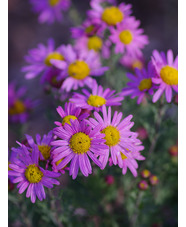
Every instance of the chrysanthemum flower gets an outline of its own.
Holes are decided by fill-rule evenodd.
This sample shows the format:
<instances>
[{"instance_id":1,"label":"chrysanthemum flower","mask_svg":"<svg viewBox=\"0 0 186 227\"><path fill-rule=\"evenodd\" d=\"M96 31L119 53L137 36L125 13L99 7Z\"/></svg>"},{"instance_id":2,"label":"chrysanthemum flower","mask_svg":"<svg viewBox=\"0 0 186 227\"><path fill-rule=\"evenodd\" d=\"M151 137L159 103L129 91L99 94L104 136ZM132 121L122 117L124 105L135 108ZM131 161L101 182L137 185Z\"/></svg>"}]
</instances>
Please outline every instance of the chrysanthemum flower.
<instances>
[{"instance_id":1,"label":"chrysanthemum flower","mask_svg":"<svg viewBox=\"0 0 186 227\"><path fill-rule=\"evenodd\" d=\"M141 57L135 56L135 57L128 54L124 54L122 58L120 59L120 63L125 67L129 68L133 70L136 68L140 69L141 71L144 68L145 64L145 62L143 56Z\"/></svg>"},{"instance_id":2,"label":"chrysanthemum flower","mask_svg":"<svg viewBox=\"0 0 186 227\"><path fill-rule=\"evenodd\" d=\"M78 51L74 49L71 45L68 45L65 49L64 53L65 63L64 61L56 60L51 60L52 63L58 68L62 70L62 76L67 76L62 85L62 90L66 90L68 92L72 89L76 90L79 88L77 87L82 87L85 85L91 87L94 80L90 77L93 76L101 76L104 72L108 70L108 67L102 67L101 64L99 56L92 50L87 53L78 52Z\"/></svg>"},{"instance_id":3,"label":"chrysanthemum flower","mask_svg":"<svg viewBox=\"0 0 186 227\"><path fill-rule=\"evenodd\" d=\"M58 126L64 126L65 124L66 123L70 125L71 124L70 121L72 120L76 120L76 118L79 122L80 121L88 117L90 115L87 112L82 114L82 110L79 106L78 108L74 103L65 103L65 107L64 109L60 106L56 109L58 113L62 119L61 118L61 122L56 121L55 124Z\"/></svg>"},{"instance_id":4,"label":"chrysanthemum flower","mask_svg":"<svg viewBox=\"0 0 186 227\"><path fill-rule=\"evenodd\" d=\"M51 171L45 170L41 167L39 165L39 151L37 146L35 145L31 152L30 153L26 147L26 146L22 145L22 151L20 155L18 160L14 160L14 163L10 164L9 167L13 170L9 170L9 176L14 176L13 183L19 183L16 188L19 188L19 193L22 194L27 188L26 197L31 197L31 202L35 204L36 198L37 196L40 201L41 201L46 198L46 196L43 185L44 186L48 188L52 188L54 184L58 185L60 184L56 179L52 179L60 176L60 173L55 173Z\"/></svg>"},{"instance_id":5,"label":"chrysanthemum flower","mask_svg":"<svg viewBox=\"0 0 186 227\"><path fill-rule=\"evenodd\" d=\"M142 180L138 183L138 187L139 189L144 191L148 189L149 187L148 183L146 182L148 181Z\"/></svg>"},{"instance_id":6,"label":"chrysanthemum flower","mask_svg":"<svg viewBox=\"0 0 186 227\"><path fill-rule=\"evenodd\" d=\"M38 147L39 151L39 159L43 161L47 161L46 169L48 166L48 164L51 159L51 155L52 151L51 143L54 139L54 136L51 130L48 134L44 134L42 139L41 137L38 133L36 136L36 143L34 140L30 135L26 135L26 138L29 146L33 149L34 146L36 145Z\"/></svg>"},{"instance_id":7,"label":"chrysanthemum flower","mask_svg":"<svg viewBox=\"0 0 186 227\"><path fill-rule=\"evenodd\" d=\"M152 100L154 102L156 102L160 97L163 93L165 90L165 94L167 102L170 103L172 99L172 88L177 94L178 92L178 56L177 56L174 61L172 50L168 50L167 54L167 58L164 52L160 52L160 53L156 50L153 51L152 62L155 68L157 75L152 79L153 83L158 84L159 86L158 90L155 93Z\"/></svg>"},{"instance_id":8,"label":"chrysanthemum flower","mask_svg":"<svg viewBox=\"0 0 186 227\"><path fill-rule=\"evenodd\" d=\"M56 20L60 22L62 21L63 17L62 13L63 11L67 11L69 9L71 2L70 0L34 0L30 0L30 4L32 5L33 9L33 11L40 14L38 20L41 23L45 23L51 24Z\"/></svg>"},{"instance_id":9,"label":"chrysanthemum flower","mask_svg":"<svg viewBox=\"0 0 186 227\"><path fill-rule=\"evenodd\" d=\"M138 150L142 150L144 147L140 145L142 143L135 137L136 133L130 131L130 129L134 124L134 123L130 121L132 117L132 115L130 115L125 118L121 121L122 117L122 113L120 112L119 114L116 110L114 113L112 120L111 119L111 107L108 108L108 114L107 111L105 104L102 108L103 115L103 119L98 112L94 112L94 115L95 119L91 118L90 118L86 121L93 127L95 127L99 125L101 126L101 132L105 135L104 139L106 140L105 144L107 145L107 149L105 150L105 154L100 156L99 160L100 160L103 166L102 168L105 168L106 164L107 164L110 152L111 152L111 156L113 164L116 165L118 164L120 168L123 168L123 163L122 154L128 157L130 157L130 152L137 152ZM139 143L139 146L134 145Z\"/></svg>"},{"instance_id":10,"label":"chrysanthemum flower","mask_svg":"<svg viewBox=\"0 0 186 227\"><path fill-rule=\"evenodd\" d=\"M103 105L110 106L117 106L121 105L121 100L122 102L123 98L120 94L113 94L115 93L114 89L113 91L108 88L104 90L102 86L97 84L98 83L94 82L93 87L91 92L90 92L86 89L82 89L83 94L75 93L73 95L71 99L69 100L77 106L82 108L83 109L93 110L100 111Z\"/></svg>"},{"instance_id":11,"label":"chrysanthemum flower","mask_svg":"<svg viewBox=\"0 0 186 227\"><path fill-rule=\"evenodd\" d=\"M135 75L134 75L131 73L126 73L126 76L132 81L127 83L127 87L122 90L122 95L127 96L129 96L130 95L132 99L136 97L138 97L137 102L137 104L140 104L145 94L148 93L151 95L153 95L153 91L156 87L152 82L152 78L154 75L154 68L153 68L151 63L149 63L146 71L144 68L143 70L135 69Z\"/></svg>"},{"instance_id":12,"label":"chrysanthemum flower","mask_svg":"<svg viewBox=\"0 0 186 227\"><path fill-rule=\"evenodd\" d=\"M151 185L154 186L158 184L159 182L159 180L157 176L155 175L151 175L149 179Z\"/></svg>"},{"instance_id":13,"label":"chrysanthemum flower","mask_svg":"<svg viewBox=\"0 0 186 227\"><path fill-rule=\"evenodd\" d=\"M97 166L102 167L101 163L96 157L104 154L104 150L107 146L104 145L105 140L103 139L104 135L100 133L100 126L92 128L91 126L88 126L86 121L70 120L71 125L65 123L64 127L58 127L54 129L54 134L61 139L54 141L53 140L52 145L58 147L54 149L53 154L57 156L53 160L53 162L58 162L56 161L62 160L57 166L58 171L63 168L70 162L69 172L70 176L74 179L76 178L80 167L80 169L83 175L87 177L88 175L92 173L92 168L89 159L90 158Z\"/></svg>"},{"instance_id":14,"label":"chrysanthemum flower","mask_svg":"<svg viewBox=\"0 0 186 227\"><path fill-rule=\"evenodd\" d=\"M130 4L126 5L125 3L122 3L118 6L109 6L105 8L102 7L99 2L95 1L92 1L90 4L92 8L92 9L88 11L88 17L92 19L92 21L100 25L102 28L103 29L107 28L109 26L114 26L120 23L130 15L132 11L131 10L131 6Z\"/></svg>"},{"instance_id":15,"label":"chrysanthemum flower","mask_svg":"<svg viewBox=\"0 0 186 227\"><path fill-rule=\"evenodd\" d=\"M123 22L116 25L116 28L111 27L110 30L111 34L109 38L115 45L115 52L116 54L120 53L124 53L134 57L139 56L137 57L142 57L143 55L141 50L149 43L147 35L143 35L143 29L139 29L140 21L135 19L134 17L129 17L122 21Z\"/></svg>"},{"instance_id":16,"label":"chrysanthemum flower","mask_svg":"<svg viewBox=\"0 0 186 227\"><path fill-rule=\"evenodd\" d=\"M9 121L15 123L24 123L28 119L30 112L33 108L33 107L37 105L37 101L31 101L30 99L24 98L25 95L27 90L26 87L22 87L16 90L16 84L14 83L10 83L8 86L8 113Z\"/></svg>"},{"instance_id":17,"label":"chrysanthemum flower","mask_svg":"<svg viewBox=\"0 0 186 227\"><path fill-rule=\"evenodd\" d=\"M29 51L27 56L25 56L25 60L29 65L22 68L22 71L27 73L25 74L26 79L30 79L34 78L40 74L43 73L45 78L46 76L46 75L51 69L52 65L51 60L54 59L63 61L65 60L63 54L65 47L64 45L60 46L59 48L55 49L55 44L53 39L49 39L46 47L42 44L38 44L38 47L30 50Z\"/></svg>"},{"instance_id":18,"label":"chrysanthemum flower","mask_svg":"<svg viewBox=\"0 0 186 227\"><path fill-rule=\"evenodd\" d=\"M147 169L144 169L141 173L141 177L145 178L149 178L151 176L151 172Z\"/></svg>"}]
</instances>

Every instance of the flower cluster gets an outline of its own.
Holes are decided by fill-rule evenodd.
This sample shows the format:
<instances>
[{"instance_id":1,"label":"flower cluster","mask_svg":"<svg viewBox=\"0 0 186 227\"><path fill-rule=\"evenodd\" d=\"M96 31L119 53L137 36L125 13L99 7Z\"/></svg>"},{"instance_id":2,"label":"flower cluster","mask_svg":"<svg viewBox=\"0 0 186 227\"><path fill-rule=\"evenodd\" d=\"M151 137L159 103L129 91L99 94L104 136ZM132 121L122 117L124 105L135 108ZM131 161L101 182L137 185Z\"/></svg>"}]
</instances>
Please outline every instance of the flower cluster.
<instances>
[{"instance_id":1,"label":"flower cluster","mask_svg":"<svg viewBox=\"0 0 186 227\"><path fill-rule=\"evenodd\" d=\"M138 183L138 187L139 189L144 191L148 189L150 185L151 186L154 186L158 184L159 182L159 180L157 176L152 174L151 173L148 169L144 169L141 173L142 174L140 174L143 179L144 180L142 180Z\"/></svg>"}]
</instances>

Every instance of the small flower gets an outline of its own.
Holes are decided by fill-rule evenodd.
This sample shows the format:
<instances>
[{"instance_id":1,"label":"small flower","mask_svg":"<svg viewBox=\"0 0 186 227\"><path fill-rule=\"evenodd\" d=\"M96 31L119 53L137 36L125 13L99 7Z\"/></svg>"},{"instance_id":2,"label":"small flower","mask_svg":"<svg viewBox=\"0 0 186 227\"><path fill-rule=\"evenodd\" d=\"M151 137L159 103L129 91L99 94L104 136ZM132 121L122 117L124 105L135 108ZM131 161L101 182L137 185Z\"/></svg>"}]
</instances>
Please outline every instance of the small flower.
<instances>
[{"instance_id":1,"label":"small flower","mask_svg":"<svg viewBox=\"0 0 186 227\"><path fill-rule=\"evenodd\" d=\"M121 105L121 100L122 102L123 98L120 94L114 94L115 91L113 89L113 91L108 88L104 90L102 86L97 84L96 81L93 84L92 91L90 92L86 89L84 89L82 90L83 94L75 93L73 95L71 99L69 100L72 102L77 106L82 108L83 109L93 110L100 111L103 105L110 106L117 106Z\"/></svg>"},{"instance_id":2,"label":"small flower","mask_svg":"<svg viewBox=\"0 0 186 227\"><path fill-rule=\"evenodd\" d=\"M142 52L141 50L149 43L148 38L147 36L142 34L143 33L143 29L139 29L140 21L136 20L135 19L134 17L130 17L124 20L123 21L123 22L116 25L116 28L110 28L111 36L109 37L111 41L115 44L116 44L115 48L115 52L116 54L120 53L124 53L131 56L132 57L143 57Z\"/></svg>"},{"instance_id":3,"label":"small flower","mask_svg":"<svg viewBox=\"0 0 186 227\"><path fill-rule=\"evenodd\" d=\"M153 175L151 175L149 179L151 185L153 186L158 184L159 182L159 180L157 176Z\"/></svg>"},{"instance_id":4,"label":"small flower","mask_svg":"<svg viewBox=\"0 0 186 227\"><path fill-rule=\"evenodd\" d=\"M25 60L29 65L22 68L22 71L27 73L25 74L26 79L30 79L34 78L40 74L43 73L43 77L46 78L48 73L51 73L52 63L51 61L52 59L64 61L65 60L63 55L64 49L65 51L65 46L63 45L55 49L55 44L53 39L49 39L46 47L42 44L38 44L38 47L30 50L29 51L27 56L25 56ZM42 82L45 79L41 78Z\"/></svg>"},{"instance_id":5,"label":"small flower","mask_svg":"<svg viewBox=\"0 0 186 227\"><path fill-rule=\"evenodd\" d=\"M141 177L144 178L149 178L151 176L151 172L149 170L145 169L141 172Z\"/></svg>"},{"instance_id":6,"label":"small flower","mask_svg":"<svg viewBox=\"0 0 186 227\"><path fill-rule=\"evenodd\" d=\"M139 139L142 140L144 140L148 138L148 134L147 130L143 127L139 127L136 131L137 131Z\"/></svg>"},{"instance_id":7,"label":"small flower","mask_svg":"<svg viewBox=\"0 0 186 227\"><path fill-rule=\"evenodd\" d=\"M71 103L65 103L65 107L64 109L60 106L56 109L58 113L62 119L62 121L61 122L57 122L56 120L55 124L58 126L64 126L65 124L66 123L70 125L71 125L71 120L76 120L77 118L79 122L80 121L88 117L89 115L89 113L85 112L86 113L82 113L82 109L81 108L76 106L75 104Z\"/></svg>"},{"instance_id":8,"label":"small flower","mask_svg":"<svg viewBox=\"0 0 186 227\"><path fill-rule=\"evenodd\" d=\"M140 71L140 70L136 68L135 71L135 75L134 75L131 73L127 73L126 76L132 81L127 83L127 87L123 89L122 95L123 94L124 96L128 96L130 95L132 99L136 97L138 97L137 102L137 104L140 104L142 101L146 93L148 93L151 95L153 95L153 90L155 87L153 83L152 82L152 78L154 75L154 68L153 68L151 63L149 63L148 66L147 70L144 69Z\"/></svg>"},{"instance_id":9,"label":"small flower","mask_svg":"<svg viewBox=\"0 0 186 227\"><path fill-rule=\"evenodd\" d=\"M148 181L142 180L138 183L138 187L139 189L144 191L148 189L149 186L147 182Z\"/></svg>"},{"instance_id":10,"label":"small flower","mask_svg":"<svg viewBox=\"0 0 186 227\"><path fill-rule=\"evenodd\" d=\"M174 145L170 147L169 150L169 154L174 157L177 157L178 155L178 145Z\"/></svg>"},{"instance_id":11,"label":"small flower","mask_svg":"<svg viewBox=\"0 0 186 227\"><path fill-rule=\"evenodd\" d=\"M62 11L66 11L69 9L71 2L70 0L34 0L30 0L30 3L32 6L33 11L40 14L38 19L39 23L45 23L52 24L56 20L60 22L61 22L63 18Z\"/></svg>"},{"instance_id":12,"label":"small flower","mask_svg":"<svg viewBox=\"0 0 186 227\"><path fill-rule=\"evenodd\" d=\"M82 87L85 85L92 87L93 82L94 80L90 77L93 76L101 76L104 72L108 70L108 67L102 67L101 64L99 56L92 50L85 54L77 51L70 45L69 44L66 48L64 53L65 63L59 60L51 60L52 63L58 68L62 70L62 76L66 76L67 77L64 81L62 86L62 90L66 90L68 92L72 89L76 90L79 88L77 87Z\"/></svg>"},{"instance_id":13,"label":"small flower","mask_svg":"<svg viewBox=\"0 0 186 227\"><path fill-rule=\"evenodd\" d=\"M113 164L116 165L118 164L120 168L123 168L123 163L122 154L126 156L127 157L131 157L130 152L135 152L139 150L143 150L144 147L140 145L141 143L142 142L137 139L136 138L136 133L130 131L130 129L134 124L134 123L130 121L132 117L132 115L130 115L121 121L122 117L122 113L120 112L119 114L116 110L114 113L112 120L111 119L111 107L108 108L108 114L105 105L102 108L103 116L102 118L98 112L94 112L94 115L95 119L91 118L90 117L87 121L90 126L94 127L101 126L101 132L105 135L104 139L106 140L105 144L107 145L107 149L105 150L105 154L100 156L99 160L100 160L103 166L102 169L104 169L108 161L110 152L111 152L111 156ZM139 143L139 146L134 145Z\"/></svg>"},{"instance_id":14,"label":"small flower","mask_svg":"<svg viewBox=\"0 0 186 227\"><path fill-rule=\"evenodd\" d=\"M15 123L23 123L28 120L28 119L30 112L35 105L36 107L37 102L34 102L29 99L25 98L24 97L26 93L27 90L26 87L22 87L18 89L16 88L16 84L14 83L10 83L8 86L8 113L9 121Z\"/></svg>"},{"instance_id":15,"label":"small flower","mask_svg":"<svg viewBox=\"0 0 186 227\"><path fill-rule=\"evenodd\" d=\"M115 180L113 176L112 175L108 175L105 177L105 181L107 185L111 185L114 184Z\"/></svg>"},{"instance_id":16,"label":"small flower","mask_svg":"<svg viewBox=\"0 0 186 227\"><path fill-rule=\"evenodd\" d=\"M160 52L160 53L156 50L153 51L152 62L153 64L157 75L152 79L153 83L157 84L159 85L157 90L154 95L152 101L155 102L158 100L165 90L165 94L167 102L170 103L172 99L172 88L177 94L178 92L178 55L175 59L174 61L173 57L173 53L172 50L168 50L167 53L167 58L164 52Z\"/></svg>"},{"instance_id":17,"label":"small flower","mask_svg":"<svg viewBox=\"0 0 186 227\"><path fill-rule=\"evenodd\" d=\"M92 127L87 125L85 121L71 120L70 123L72 124L66 124L62 127L58 127L54 129L54 134L61 139L59 140L53 141L51 145L57 146L52 153L57 156L53 160L53 162L61 161L57 166L57 170L64 168L70 161L71 163L69 169L69 174L74 179L76 178L80 167L80 169L83 175L87 177L88 175L92 173L92 168L89 159L90 158L97 166L102 167L101 163L96 157L104 154L104 150L106 147L104 144L105 140L103 139L104 135L100 133L100 126L92 128Z\"/></svg>"},{"instance_id":18,"label":"small flower","mask_svg":"<svg viewBox=\"0 0 186 227\"><path fill-rule=\"evenodd\" d=\"M46 198L46 195L44 190L44 186L48 188L52 188L54 184L58 185L60 184L56 179L52 179L60 176L60 173L55 173L51 171L45 170L41 167L39 165L39 151L37 146L35 145L31 152L25 147L27 146L22 145L21 148L21 153L18 160L14 160L14 163L10 164L9 167L13 170L9 170L9 176L13 176L15 177L13 181L13 183L19 183L16 188L19 188L19 193L22 194L27 188L26 196L27 198L31 197L31 202L35 204L36 198L37 196L40 201L41 201Z\"/></svg>"},{"instance_id":19,"label":"small flower","mask_svg":"<svg viewBox=\"0 0 186 227\"><path fill-rule=\"evenodd\" d=\"M124 66L133 70L136 68L139 68L137 69L141 70L143 69L145 64L145 61L142 55L141 57L135 56L135 57L128 54L124 54L122 58L120 59L120 63Z\"/></svg>"}]
</instances>

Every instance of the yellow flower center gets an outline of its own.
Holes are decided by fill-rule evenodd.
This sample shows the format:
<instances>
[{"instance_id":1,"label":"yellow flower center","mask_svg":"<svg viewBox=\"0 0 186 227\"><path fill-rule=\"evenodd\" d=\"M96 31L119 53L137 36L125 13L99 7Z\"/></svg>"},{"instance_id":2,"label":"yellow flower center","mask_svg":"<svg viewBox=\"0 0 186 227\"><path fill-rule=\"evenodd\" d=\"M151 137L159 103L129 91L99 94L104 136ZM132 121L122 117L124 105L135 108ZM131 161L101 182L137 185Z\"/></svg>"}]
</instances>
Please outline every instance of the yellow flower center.
<instances>
[{"instance_id":1,"label":"yellow flower center","mask_svg":"<svg viewBox=\"0 0 186 227\"><path fill-rule=\"evenodd\" d=\"M26 109L24 103L22 101L18 100L17 100L11 108L10 106L9 113L10 115L19 114L23 113L23 111L24 113Z\"/></svg>"},{"instance_id":2,"label":"yellow flower center","mask_svg":"<svg viewBox=\"0 0 186 227\"><path fill-rule=\"evenodd\" d=\"M126 30L122 31L119 35L120 41L126 45L130 44L132 42L133 38L133 37L132 33L128 30Z\"/></svg>"},{"instance_id":3,"label":"yellow flower center","mask_svg":"<svg viewBox=\"0 0 186 227\"><path fill-rule=\"evenodd\" d=\"M51 157L50 156L51 147L47 145L38 145L38 148L41 153L46 161L47 160Z\"/></svg>"},{"instance_id":4,"label":"yellow flower center","mask_svg":"<svg viewBox=\"0 0 186 227\"><path fill-rule=\"evenodd\" d=\"M52 63L51 65L50 60L54 59L55 60L59 60L63 61L64 59L64 55L63 57L60 53L56 52L53 52L49 54L48 55L45 59L45 64L48 66L52 66Z\"/></svg>"},{"instance_id":5,"label":"yellow flower center","mask_svg":"<svg viewBox=\"0 0 186 227\"><path fill-rule=\"evenodd\" d=\"M94 28L94 27L95 26L91 25L89 26L85 29L86 34L87 33L88 34L92 32Z\"/></svg>"},{"instance_id":6,"label":"yellow flower center","mask_svg":"<svg viewBox=\"0 0 186 227\"><path fill-rule=\"evenodd\" d=\"M120 22L124 19L124 15L120 10L118 7L110 6L112 7L108 7L103 11L102 16L102 20L108 24L109 25L115 25Z\"/></svg>"},{"instance_id":7,"label":"yellow flower center","mask_svg":"<svg viewBox=\"0 0 186 227\"><path fill-rule=\"evenodd\" d=\"M87 46L88 44L88 49L91 50L92 49L96 51L97 53L102 47L102 42L101 38L100 38L97 36L93 36L88 39L88 43Z\"/></svg>"},{"instance_id":8,"label":"yellow flower center","mask_svg":"<svg viewBox=\"0 0 186 227\"><path fill-rule=\"evenodd\" d=\"M120 134L119 132L115 127L111 126L107 126L106 128L101 131L101 133L104 133L105 135L104 139L106 140L105 144L109 146L115 146L120 140Z\"/></svg>"},{"instance_id":9,"label":"yellow flower center","mask_svg":"<svg viewBox=\"0 0 186 227\"><path fill-rule=\"evenodd\" d=\"M57 5L59 2L59 0L49 0L50 7L51 5L52 7Z\"/></svg>"},{"instance_id":10,"label":"yellow flower center","mask_svg":"<svg viewBox=\"0 0 186 227\"><path fill-rule=\"evenodd\" d=\"M121 152L120 151L121 155L122 160L128 159L127 158L127 156L125 155Z\"/></svg>"},{"instance_id":11,"label":"yellow flower center","mask_svg":"<svg viewBox=\"0 0 186 227\"><path fill-rule=\"evenodd\" d=\"M64 126L66 122L68 124L71 125L70 120L72 119L73 120L77 119L77 117L73 115L68 115L64 117L62 123L63 127Z\"/></svg>"},{"instance_id":12,"label":"yellow flower center","mask_svg":"<svg viewBox=\"0 0 186 227\"><path fill-rule=\"evenodd\" d=\"M143 67L143 63L141 61L137 60L133 62L132 67L134 70L135 68L142 69Z\"/></svg>"},{"instance_id":13,"label":"yellow flower center","mask_svg":"<svg viewBox=\"0 0 186 227\"><path fill-rule=\"evenodd\" d=\"M68 70L68 74L75 79L81 80L87 77L87 75L88 77L90 73L90 69L87 63L86 62L77 60L77 61L74 62L69 65Z\"/></svg>"},{"instance_id":14,"label":"yellow flower center","mask_svg":"<svg viewBox=\"0 0 186 227\"><path fill-rule=\"evenodd\" d=\"M95 95L90 95L87 101L88 105L96 107L104 106L102 105L106 104L106 101L103 97Z\"/></svg>"},{"instance_id":15,"label":"yellow flower center","mask_svg":"<svg viewBox=\"0 0 186 227\"><path fill-rule=\"evenodd\" d=\"M167 65L168 66L163 67L160 72L160 75L162 79L166 84L171 85L178 85L178 70L172 67Z\"/></svg>"},{"instance_id":16,"label":"yellow flower center","mask_svg":"<svg viewBox=\"0 0 186 227\"><path fill-rule=\"evenodd\" d=\"M41 172L40 169L34 164L31 165L29 165L26 170L25 172L25 176L27 180L31 183L36 183L40 182L43 176L42 170Z\"/></svg>"},{"instance_id":17,"label":"yellow flower center","mask_svg":"<svg viewBox=\"0 0 186 227\"><path fill-rule=\"evenodd\" d=\"M84 133L80 132L79 132L75 134L71 137L70 142L70 146L73 152L78 154L82 154L86 153L89 149L91 144L91 140L89 136Z\"/></svg>"},{"instance_id":18,"label":"yellow flower center","mask_svg":"<svg viewBox=\"0 0 186 227\"><path fill-rule=\"evenodd\" d=\"M150 89L152 86L152 81L149 77L149 79L145 79L141 80L141 81L138 87L140 91L142 91L146 89Z\"/></svg>"}]
</instances>

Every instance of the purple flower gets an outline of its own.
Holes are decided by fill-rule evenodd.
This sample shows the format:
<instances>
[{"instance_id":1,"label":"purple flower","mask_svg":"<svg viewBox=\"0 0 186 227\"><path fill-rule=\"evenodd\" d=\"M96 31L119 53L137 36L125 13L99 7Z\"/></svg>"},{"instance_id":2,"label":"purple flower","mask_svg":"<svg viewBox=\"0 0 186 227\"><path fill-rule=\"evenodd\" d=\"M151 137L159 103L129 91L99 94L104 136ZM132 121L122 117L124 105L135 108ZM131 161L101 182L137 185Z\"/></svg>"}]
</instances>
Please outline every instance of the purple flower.
<instances>
[{"instance_id":1,"label":"purple flower","mask_svg":"<svg viewBox=\"0 0 186 227\"><path fill-rule=\"evenodd\" d=\"M65 60L63 54L65 47L64 45L61 46L56 49L55 48L55 44L53 39L49 39L46 47L42 44L38 44L38 47L30 50L29 51L27 56L25 56L25 60L29 65L22 68L22 71L27 73L25 74L26 79L30 79L34 78L40 74L43 73L43 77L46 78L48 73L51 73L52 64L51 60L54 59L60 60L63 61ZM43 78L42 81L43 83Z\"/></svg>"},{"instance_id":2,"label":"purple flower","mask_svg":"<svg viewBox=\"0 0 186 227\"><path fill-rule=\"evenodd\" d=\"M120 59L120 63L125 67L129 68L133 70L136 68L140 69L141 71L144 68L145 62L143 55L142 57L135 56L135 57L128 54L124 54L122 58Z\"/></svg>"},{"instance_id":3,"label":"purple flower","mask_svg":"<svg viewBox=\"0 0 186 227\"><path fill-rule=\"evenodd\" d=\"M24 97L27 90L26 87L22 87L16 90L16 84L12 82L8 86L8 113L9 121L15 123L23 123L28 120L29 114L33 107L37 105L37 102L34 102L29 99L25 98Z\"/></svg>"},{"instance_id":4,"label":"purple flower","mask_svg":"<svg viewBox=\"0 0 186 227\"><path fill-rule=\"evenodd\" d=\"M142 57L142 53L141 49L143 49L145 45L149 44L148 38L147 36L142 34L143 33L143 29L139 29L140 21L135 19L134 17L129 17L121 21L123 22L118 24L117 23L116 28L111 27L110 30L111 34L110 36L110 40L116 45L115 48L115 52L116 54L120 53L124 53L134 57L139 56L137 57Z\"/></svg>"},{"instance_id":5,"label":"purple flower","mask_svg":"<svg viewBox=\"0 0 186 227\"><path fill-rule=\"evenodd\" d=\"M67 122L67 124L71 125L71 121L78 119L76 120L80 121L88 117L89 115L90 114L86 113L81 114L82 110L81 108L76 106L75 104L71 103L65 103L65 107L64 109L60 106L59 105L57 109L56 109L58 113L62 119L61 118L61 122L56 121L55 124L58 126L64 126Z\"/></svg>"},{"instance_id":6,"label":"purple flower","mask_svg":"<svg viewBox=\"0 0 186 227\"><path fill-rule=\"evenodd\" d=\"M137 104L140 104L143 99L144 95L148 92L151 95L153 95L153 89L157 87L152 83L152 78L154 75L154 68L153 68L151 63L149 63L148 66L147 70L144 69L140 70L136 68L135 71L135 75L134 75L131 73L127 73L126 75L130 80L131 78L132 82L128 82L127 85L127 87L122 90L122 95L126 96L130 95L132 99L136 97L138 97L137 102Z\"/></svg>"},{"instance_id":7,"label":"purple flower","mask_svg":"<svg viewBox=\"0 0 186 227\"><path fill-rule=\"evenodd\" d=\"M52 24L56 20L60 22L61 22L63 18L62 11L66 11L69 9L71 2L70 0L34 0L30 0L30 4L32 5L33 9L34 12L40 14L38 19L39 23L45 23Z\"/></svg>"},{"instance_id":8,"label":"purple flower","mask_svg":"<svg viewBox=\"0 0 186 227\"><path fill-rule=\"evenodd\" d=\"M126 156L127 157L131 157L130 152L136 152L140 150L143 150L144 148L141 144L140 140L136 138L136 133L129 130L134 125L134 123L130 121L132 117L132 115L130 115L125 118L121 121L122 117L122 113L120 112L119 114L116 110L114 113L112 120L111 119L111 107L108 108L108 114L105 106L103 106L102 110L103 114L102 118L98 112L94 112L94 115L95 119L91 118L90 119L86 121L93 127L97 127L98 125L101 126L101 133L105 135L104 139L106 140L105 144L107 145L107 149L105 150L105 154L100 156L99 160L100 160L103 166L102 169L105 168L106 165L108 161L110 152L111 152L111 158L114 165L118 164L120 168L123 168L123 163L122 154Z\"/></svg>"},{"instance_id":9,"label":"purple flower","mask_svg":"<svg viewBox=\"0 0 186 227\"><path fill-rule=\"evenodd\" d=\"M54 134L61 139L54 141L53 140L52 145L58 147L54 149L53 154L57 156L53 160L53 162L58 162L56 161L62 160L57 167L58 171L63 168L70 162L69 172L70 176L74 179L76 178L80 167L80 169L83 175L87 177L88 175L92 173L92 169L89 158L97 165L100 167L102 167L101 161L97 160L97 156L104 155L105 151L104 150L108 146L104 145L105 140L103 139L104 135L100 133L100 126L94 127L88 126L86 121L70 120L71 125L65 123L64 127L58 127L54 129Z\"/></svg>"},{"instance_id":10,"label":"purple flower","mask_svg":"<svg viewBox=\"0 0 186 227\"><path fill-rule=\"evenodd\" d=\"M22 145L21 148L21 154L19 155L19 159L15 160L14 161L13 163L9 164L9 167L13 170L9 170L9 176L14 176L13 183L18 183L17 188L19 188L19 193L22 194L27 188L26 197L31 197L31 202L35 204L36 198L37 196L40 201L41 201L46 198L46 195L44 190L44 186L48 188L52 188L54 184L58 185L60 184L57 180L52 178L59 177L61 173L55 173L51 171L45 170L41 167L39 165L39 151L37 146L35 145L30 153L26 147L27 146Z\"/></svg>"},{"instance_id":11,"label":"purple flower","mask_svg":"<svg viewBox=\"0 0 186 227\"><path fill-rule=\"evenodd\" d=\"M152 62L153 64L157 74L152 80L153 83L158 84L158 89L155 93L152 101L155 102L158 100L165 90L165 94L167 102L170 103L172 99L172 88L177 94L178 92L178 56L177 56L174 61L172 50L168 50L167 53L167 58L164 52L160 52L160 53L156 50L153 51Z\"/></svg>"},{"instance_id":12,"label":"purple flower","mask_svg":"<svg viewBox=\"0 0 186 227\"><path fill-rule=\"evenodd\" d=\"M87 53L78 52L78 51L74 49L71 45L67 45L64 52L65 63L64 61L56 60L51 60L52 63L58 68L62 70L62 75L63 77L67 76L62 85L62 90L66 90L68 92L72 89L76 90L79 88L77 87L82 87L85 85L92 87L92 85L94 80L90 77L93 76L101 76L104 72L108 70L108 67L102 67L101 64L99 56L92 50Z\"/></svg>"},{"instance_id":13,"label":"purple flower","mask_svg":"<svg viewBox=\"0 0 186 227\"><path fill-rule=\"evenodd\" d=\"M77 106L82 108L83 109L93 110L100 111L103 105L110 106L117 106L121 105L121 100L122 102L123 98L120 94L113 94L115 93L114 89L113 91L108 88L104 90L102 86L97 84L98 83L94 82L93 87L91 92L85 89L82 90L83 94L75 93L74 94L70 100L72 102Z\"/></svg>"}]
</instances>

